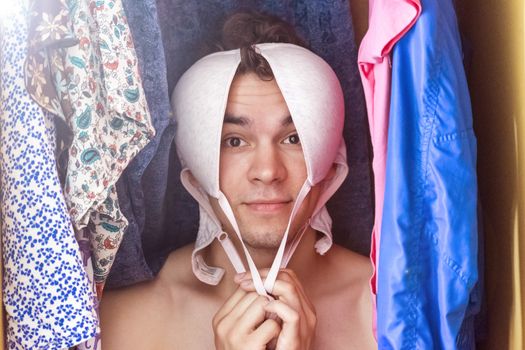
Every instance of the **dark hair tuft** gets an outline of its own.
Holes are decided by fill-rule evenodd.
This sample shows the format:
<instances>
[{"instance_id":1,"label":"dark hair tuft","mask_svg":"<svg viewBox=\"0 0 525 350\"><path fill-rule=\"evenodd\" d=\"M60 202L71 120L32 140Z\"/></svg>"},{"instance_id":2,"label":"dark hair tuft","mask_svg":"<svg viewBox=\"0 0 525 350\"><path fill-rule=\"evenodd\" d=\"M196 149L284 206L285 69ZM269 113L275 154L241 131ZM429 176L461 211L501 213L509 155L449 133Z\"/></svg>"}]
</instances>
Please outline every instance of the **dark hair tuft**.
<instances>
[{"instance_id":1,"label":"dark hair tuft","mask_svg":"<svg viewBox=\"0 0 525 350\"><path fill-rule=\"evenodd\" d=\"M257 12L238 12L227 18L223 25L220 40L215 46L220 50L227 50L240 49L241 55L241 62L237 70L237 74L255 73L263 80L273 80L273 73L266 59L255 50L254 45L261 43L288 43L306 47L305 43L297 34L292 26L286 22L275 16Z\"/></svg>"}]
</instances>

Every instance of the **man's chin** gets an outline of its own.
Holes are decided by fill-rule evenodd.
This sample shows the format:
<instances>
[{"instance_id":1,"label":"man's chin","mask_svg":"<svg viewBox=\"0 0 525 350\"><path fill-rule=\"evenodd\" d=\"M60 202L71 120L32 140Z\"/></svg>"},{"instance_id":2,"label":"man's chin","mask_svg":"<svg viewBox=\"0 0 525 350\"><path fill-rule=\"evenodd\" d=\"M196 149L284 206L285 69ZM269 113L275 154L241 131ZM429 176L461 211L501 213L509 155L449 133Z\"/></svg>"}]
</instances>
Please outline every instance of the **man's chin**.
<instances>
[{"instance_id":1,"label":"man's chin","mask_svg":"<svg viewBox=\"0 0 525 350\"><path fill-rule=\"evenodd\" d=\"M249 247L253 249L262 250L277 250L281 243L283 236L283 232L279 234L271 233L252 233L243 235L243 240L245 244Z\"/></svg>"}]
</instances>

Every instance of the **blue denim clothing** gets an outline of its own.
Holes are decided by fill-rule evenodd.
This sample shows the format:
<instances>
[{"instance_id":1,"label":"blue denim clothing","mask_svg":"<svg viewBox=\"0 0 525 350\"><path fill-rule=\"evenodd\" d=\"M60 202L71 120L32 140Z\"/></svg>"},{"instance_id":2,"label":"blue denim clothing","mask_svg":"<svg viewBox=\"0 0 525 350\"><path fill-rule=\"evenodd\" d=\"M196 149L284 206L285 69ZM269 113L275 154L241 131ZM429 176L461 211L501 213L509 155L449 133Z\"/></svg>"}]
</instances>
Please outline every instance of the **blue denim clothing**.
<instances>
[{"instance_id":1,"label":"blue denim clothing","mask_svg":"<svg viewBox=\"0 0 525 350\"><path fill-rule=\"evenodd\" d=\"M147 223L149 217L154 217L156 221L163 213L163 206L158 204L164 201L168 176L167 162L152 164L154 158L168 158L174 134L172 130L175 124L170 118L170 108L165 60L155 0L122 0L132 35L139 62L139 67L144 89L156 135L152 141L133 159L117 183L117 191L122 212L129 221L129 225L126 231L107 282L108 288L123 286L153 278L153 273L145 259L142 241L151 237L155 237L155 233L161 227L148 228ZM147 167L154 167L155 171L149 171L148 176L144 176Z\"/></svg>"},{"instance_id":2,"label":"blue denim clothing","mask_svg":"<svg viewBox=\"0 0 525 350\"><path fill-rule=\"evenodd\" d=\"M377 334L379 349L457 349L458 334L467 310L471 293L478 279L477 255L478 249L476 155L476 140L473 132L470 100L462 60L461 44L452 0L422 0L422 13L416 25L394 46L390 118L388 138L386 185L378 271L377 320Z\"/></svg>"},{"instance_id":3,"label":"blue denim clothing","mask_svg":"<svg viewBox=\"0 0 525 350\"><path fill-rule=\"evenodd\" d=\"M279 16L294 25L299 34L306 40L312 50L321 56L332 66L341 82L345 94L346 116L344 134L347 145L348 161L350 169L348 178L327 205L333 220L334 241L363 254L368 254L370 247L370 236L373 219L369 146L365 104L357 66L357 53L350 10L348 1L311 1L299 0L282 2L274 0L258 1L183 1L157 0L157 6L167 64L169 92L172 91L178 79L203 53L201 49L204 43L213 42L223 19L232 12L238 10L260 10ZM178 178L180 170L174 151L170 163L170 180L165 210L164 235L165 239L156 243L156 252L169 251L193 240L196 233L198 218L198 208L193 200L185 191ZM187 230L191 230L189 237Z\"/></svg>"}]
</instances>

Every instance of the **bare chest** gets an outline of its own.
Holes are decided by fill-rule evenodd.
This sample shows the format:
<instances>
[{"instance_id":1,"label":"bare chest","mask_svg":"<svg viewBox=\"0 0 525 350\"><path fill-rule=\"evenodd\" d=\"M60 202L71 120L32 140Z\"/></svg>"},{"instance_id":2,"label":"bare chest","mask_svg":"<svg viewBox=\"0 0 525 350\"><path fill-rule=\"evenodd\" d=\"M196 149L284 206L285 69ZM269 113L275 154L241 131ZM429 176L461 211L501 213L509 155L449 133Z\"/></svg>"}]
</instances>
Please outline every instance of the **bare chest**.
<instances>
[{"instance_id":1,"label":"bare chest","mask_svg":"<svg viewBox=\"0 0 525 350\"><path fill-rule=\"evenodd\" d=\"M181 300L179 304L179 308L175 310L171 310L165 319L162 340L162 349L169 350L187 349L198 350L209 350L215 348L213 335L212 320L215 314L221 306L221 303L203 298L193 298L190 300Z\"/></svg>"},{"instance_id":2,"label":"bare chest","mask_svg":"<svg viewBox=\"0 0 525 350\"><path fill-rule=\"evenodd\" d=\"M349 350L360 350L377 349L377 345L373 337L372 328L372 315L369 300L341 295L321 299L314 301L317 313L317 321L316 334L314 340L313 349L318 350L338 350L342 349Z\"/></svg>"},{"instance_id":3,"label":"bare chest","mask_svg":"<svg viewBox=\"0 0 525 350\"><path fill-rule=\"evenodd\" d=\"M320 350L338 350L343 349L348 350L355 349L364 350L377 348L373 339L371 329L371 314L367 301L341 294L312 300L315 305L318 319L313 349ZM212 319L223 303L203 298L192 298L192 300L181 301L181 305L178 310L171 310L164 323L163 335L156 340L161 343L159 348L174 350L178 349L207 350L215 348L212 324Z\"/></svg>"}]
</instances>

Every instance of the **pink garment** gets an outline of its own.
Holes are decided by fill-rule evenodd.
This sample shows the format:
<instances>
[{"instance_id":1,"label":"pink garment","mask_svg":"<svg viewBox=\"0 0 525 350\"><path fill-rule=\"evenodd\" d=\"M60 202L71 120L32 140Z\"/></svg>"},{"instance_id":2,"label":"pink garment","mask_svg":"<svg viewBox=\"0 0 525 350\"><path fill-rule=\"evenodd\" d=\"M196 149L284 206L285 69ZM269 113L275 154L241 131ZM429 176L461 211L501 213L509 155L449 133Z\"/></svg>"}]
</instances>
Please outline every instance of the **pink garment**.
<instances>
[{"instance_id":1,"label":"pink garment","mask_svg":"<svg viewBox=\"0 0 525 350\"><path fill-rule=\"evenodd\" d=\"M369 28L362 41L359 49L358 60L366 101L371 138L373 149L373 163L375 199L375 219L372 234L370 258L374 267L374 272L370 282L375 307L375 297L377 293L377 264L379 260L379 244L384 197L385 185L387 142L390 101L391 73L391 63L390 54L394 45L415 23L421 12L420 0L369 0ZM374 306L374 335L376 330L376 315Z\"/></svg>"}]
</instances>

